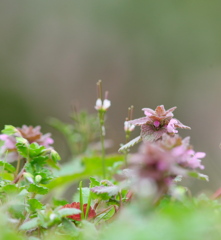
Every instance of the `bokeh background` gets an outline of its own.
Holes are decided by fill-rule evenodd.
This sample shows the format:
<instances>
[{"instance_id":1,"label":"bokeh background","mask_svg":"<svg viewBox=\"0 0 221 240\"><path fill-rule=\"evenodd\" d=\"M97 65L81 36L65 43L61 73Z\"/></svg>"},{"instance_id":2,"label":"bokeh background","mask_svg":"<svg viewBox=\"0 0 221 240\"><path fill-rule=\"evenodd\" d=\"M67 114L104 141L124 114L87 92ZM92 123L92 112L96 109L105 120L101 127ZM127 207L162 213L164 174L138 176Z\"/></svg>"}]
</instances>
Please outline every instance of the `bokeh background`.
<instances>
[{"instance_id":1,"label":"bokeh background","mask_svg":"<svg viewBox=\"0 0 221 240\"><path fill-rule=\"evenodd\" d=\"M72 101L77 102L81 108L86 109L91 113L95 113L94 106L96 98L96 82L102 78L104 90L109 90L112 103L107 120L108 127L107 136L115 141L113 150L117 151L119 144L124 141L123 123L127 113L127 109L131 104L135 107L134 118L143 117L142 107L154 108L158 105L164 104L166 109L177 105L175 116L185 124L192 127L192 131L179 131L182 136L191 136L191 142L197 151L204 151L208 154L204 162L206 168L204 172L210 176L210 183L201 183L197 180L188 183L194 191L200 192L203 188L211 192L221 186L221 150L219 146L221 139L221 128L220 124L221 112L221 9L221 0L187 0L183 1L161 0L113 0L109 1L87 0L83 1L53 0L27 0L0 0L0 107L1 111L0 122L1 130L5 124L12 124L16 126L27 125L41 125L44 132L52 132L55 139L55 147L61 154L64 160L68 157L68 150L62 137L47 124L46 120L50 117L55 117L68 122ZM134 136L139 133L138 129Z\"/></svg>"}]
</instances>

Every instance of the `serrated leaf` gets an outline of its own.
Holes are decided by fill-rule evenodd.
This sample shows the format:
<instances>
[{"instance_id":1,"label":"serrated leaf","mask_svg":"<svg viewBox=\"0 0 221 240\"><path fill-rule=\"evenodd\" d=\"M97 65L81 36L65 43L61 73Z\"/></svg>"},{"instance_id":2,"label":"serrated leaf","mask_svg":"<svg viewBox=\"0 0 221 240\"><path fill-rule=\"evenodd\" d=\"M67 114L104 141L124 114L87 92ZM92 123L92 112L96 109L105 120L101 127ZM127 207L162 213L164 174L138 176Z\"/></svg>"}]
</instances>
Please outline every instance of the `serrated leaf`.
<instances>
[{"instance_id":1,"label":"serrated leaf","mask_svg":"<svg viewBox=\"0 0 221 240\"><path fill-rule=\"evenodd\" d=\"M12 135L16 133L17 132L19 131L13 126L11 125L5 125L4 129L1 131L2 133L8 135Z\"/></svg>"},{"instance_id":2,"label":"serrated leaf","mask_svg":"<svg viewBox=\"0 0 221 240\"><path fill-rule=\"evenodd\" d=\"M35 228L36 228L40 225L39 224L38 218L34 218L22 224L19 229L22 230L29 230Z\"/></svg>"},{"instance_id":3,"label":"serrated leaf","mask_svg":"<svg viewBox=\"0 0 221 240\"><path fill-rule=\"evenodd\" d=\"M94 187L90 189L91 191L97 194L101 194L106 193L111 197L111 196L115 196L117 195L119 191L119 187L115 185L111 186L100 186Z\"/></svg>"},{"instance_id":4,"label":"serrated leaf","mask_svg":"<svg viewBox=\"0 0 221 240\"><path fill-rule=\"evenodd\" d=\"M91 187L100 186L100 182L95 179L96 178L90 177L90 179Z\"/></svg>"},{"instance_id":5,"label":"serrated leaf","mask_svg":"<svg viewBox=\"0 0 221 240\"><path fill-rule=\"evenodd\" d=\"M39 143L34 142L30 144L29 149L29 154L31 157L40 155L40 154L44 152L45 148L44 146L37 144Z\"/></svg>"},{"instance_id":6,"label":"serrated leaf","mask_svg":"<svg viewBox=\"0 0 221 240\"><path fill-rule=\"evenodd\" d=\"M60 217L63 217L75 214L77 214L81 213L81 210L80 209L72 208L63 208L59 210L58 211L58 215L59 213Z\"/></svg>"},{"instance_id":7,"label":"serrated leaf","mask_svg":"<svg viewBox=\"0 0 221 240\"><path fill-rule=\"evenodd\" d=\"M48 193L48 188L41 186L39 186L35 184L30 184L29 188L28 189L29 192L33 192L34 193L43 195Z\"/></svg>"},{"instance_id":8,"label":"serrated leaf","mask_svg":"<svg viewBox=\"0 0 221 240\"><path fill-rule=\"evenodd\" d=\"M207 175L193 171L189 171L191 172L188 172L188 175L195 178L202 180L209 181L209 177Z\"/></svg>"},{"instance_id":9,"label":"serrated leaf","mask_svg":"<svg viewBox=\"0 0 221 240\"><path fill-rule=\"evenodd\" d=\"M142 140L141 137L142 136L139 136L129 142L122 146L118 151L121 152L133 146L138 143Z\"/></svg>"},{"instance_id":10,"label":"serrated leaf","mask_svg":"<svg viewBox=\"0 0 221 240\"><path fill-rule=\"evenodd\" d=\"M5 162L0 160L0 166L3 166L5 170L6 170L11 173L14 173L16 171L15 167L7 162Z\"/></svg>"},{"instance_id":11,"label":"serrated leaf","mask_svg":"<svg viewBox=\"0 0 221 240\"><path fill-rule=\"evenodd\" d=\"M21 156L25 157L23 158L28 158L29 154L29 144L27 140L21 137L17 137L16 140L17 141L16 146L17 150Z\"/></svg>"},{"instance_id":12,"label":"serrated leaf","mask_svg":"<svg viewBox=\"0 0 221 240\"><path fill-rule=\"evenodd\" d=\"M2 188L5 192L9 194L13 194L18 193L19 189L19 188L14 185L8 184L10 185L7 185Z\"/></svg>"},{"instance_id":13,"label":"serrated leaf","mask_svg":"<svg viewBox=\"0 0 221 240\"><path fill-rule=\"evenodd\" d=\"M43 205L41 202L36 199L30 199L28 200L29 208L32 212L33 212L37 210L38 209L42 209Z\"/></svg>"},{"instance_id":14,"label":"serrated leaf","mask_svg":"<svg viewBox=\"0 0 221 240\"><path fill-rule=\"evenodd\" d=\"M33 156L30 162L31 164L44 165L46 164L46 160L49 158L46 156L35 156L34 158Z\"/></svg>"}]
</instances>

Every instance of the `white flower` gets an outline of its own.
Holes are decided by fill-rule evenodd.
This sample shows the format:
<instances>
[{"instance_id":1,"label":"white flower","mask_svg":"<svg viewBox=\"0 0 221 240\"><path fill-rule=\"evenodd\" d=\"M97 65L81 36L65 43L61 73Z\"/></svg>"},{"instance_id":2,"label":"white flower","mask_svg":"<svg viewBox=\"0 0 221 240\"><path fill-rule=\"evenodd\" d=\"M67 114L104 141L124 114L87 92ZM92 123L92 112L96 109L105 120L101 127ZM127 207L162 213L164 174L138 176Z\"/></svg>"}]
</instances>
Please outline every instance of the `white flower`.
<instances>
[{"instance_id":1,"label":"white flower","mask_svg":"<svg viewBox=\"0 0 221 240\"><path fill-rule=\"evenodd\" d=\"M107 99L104 99L103 103L102 101L99 97L96 101L95 109L97 110L101 110L106 111L111 105L111 101Z\"/></svg>"},{"instance_id":2,"label":"white flower","mask_svg":"<svg viewBox=\"0 0 221 240\"><path fill-rule=\"evenodd\" d=\"M127 121L125 121L124 124L124 128L125 132L130 132L134 130L135 126L134 124L131 124Z\"/></svg>"}]
</instances>

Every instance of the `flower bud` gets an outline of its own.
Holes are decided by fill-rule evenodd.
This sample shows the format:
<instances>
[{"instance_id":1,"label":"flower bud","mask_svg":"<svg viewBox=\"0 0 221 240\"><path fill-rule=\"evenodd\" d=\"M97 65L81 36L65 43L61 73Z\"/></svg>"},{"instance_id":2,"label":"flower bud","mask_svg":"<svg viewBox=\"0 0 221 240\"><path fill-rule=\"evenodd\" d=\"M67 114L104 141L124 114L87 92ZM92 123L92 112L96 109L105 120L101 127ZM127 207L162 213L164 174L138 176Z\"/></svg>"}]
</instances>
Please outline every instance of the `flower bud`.
<instances>
[{"instance_id":1,"label":"flower bud","mask_svg":"<svg viewBox=\"0 0 221 240\"><path fill-rule=\"evenodd\" d=\"M30 183L34 183L33 176L32 174L25 172L24 171L23 175Z\"/></svg>"},{"instance_id":2,"label":"flower bud","mask_svg":"<svg viewBox=\"0 0 221 240\"><path fill-rule=\"evenodd\" d=\"M42 176L40 175L36 175L35 177L35 181L36 183L40 183L41 179L42 181Z\"/></svg>"}]
</instances>

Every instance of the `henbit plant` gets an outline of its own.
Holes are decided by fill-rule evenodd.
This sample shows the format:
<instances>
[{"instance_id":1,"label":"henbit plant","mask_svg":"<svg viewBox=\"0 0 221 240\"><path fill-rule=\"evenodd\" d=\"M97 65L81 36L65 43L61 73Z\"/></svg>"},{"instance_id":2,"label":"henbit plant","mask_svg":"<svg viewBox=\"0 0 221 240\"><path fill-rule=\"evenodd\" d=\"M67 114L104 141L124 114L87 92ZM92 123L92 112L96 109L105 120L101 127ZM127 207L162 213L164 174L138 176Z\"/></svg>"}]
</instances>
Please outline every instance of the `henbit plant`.
<instances>
[{"instance_id":1,"label":"henbit plant","mask_svg":"<svg viewBox=\"0 0 221 240\"><path fill-rule=\"evenodd\" d=\"M105 118L107 111L111 104L106 95L103 100L101 80L97 83L98 95L95 107L98 113L98 118L87 113L74 110L72 115L73 124L67 124L55 119L50 119L50 124L60 131L66 138L72 154L71 158L67 163L59 164L60 156L52 147L53 141L49 134L42 134L39 127L25 126L18 128L7 124L2 131L0 152L1 156L0 165L0 222L2 239L27 239L31 240L46 239L61 240L66 239L87 240L100 239L104 240L121 239L138 240L179 239L183 240L220 239L221 231L219 225L221 218L221 204L217 199L221 196L220 189L210 198L205 195L195 197L191 196L189 189L181 185L182 178L192 177L208 181L208 176L197 171L205 169L200 160L205 157L205 152L194 152L189 136L183 139L178 134L177 128L191 129L173 117L174 107L166 111L162 104L154 110L148 108L144 108L145 117L138 119L132 120L133 106L130 107L124 126L126 141L118 150L123 153L107 155L105 149ZM72 183L79 184L79 188L72 191L73 197L69 203L65 198L64 193ZM142 127L140 136L130 141L130 136L136 125ZM131 153L130 148L137 142L141 142L137 153ZM96 141L100 135L100 147L97 147Z\"/></svg>"}]
</instances>

